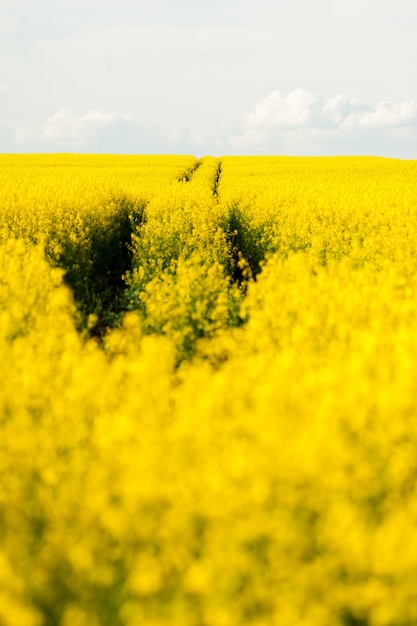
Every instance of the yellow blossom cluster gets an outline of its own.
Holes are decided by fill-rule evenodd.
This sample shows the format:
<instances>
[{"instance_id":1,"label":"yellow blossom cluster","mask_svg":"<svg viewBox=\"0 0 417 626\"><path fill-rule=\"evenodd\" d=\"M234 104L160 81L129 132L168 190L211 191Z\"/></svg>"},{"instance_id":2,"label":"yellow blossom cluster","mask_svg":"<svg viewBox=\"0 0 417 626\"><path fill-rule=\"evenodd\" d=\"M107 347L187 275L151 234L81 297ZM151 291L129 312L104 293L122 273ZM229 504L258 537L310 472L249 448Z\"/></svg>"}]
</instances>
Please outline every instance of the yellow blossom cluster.
<instances>
[{"instance_id":1,"label":"yellow blossom cluster","mask_svg":"<svg viewBox=\"0 0 417 626\"><path fill-rule=\"evenodd\" d=\"M372 158L309 158L149 156L2 155L0 166L0 626L404 626L417 623L417 162ZM118 316L104 317L109 308ZM97 318L103 327L98 337Z\"/></svg>"}]
</instances>

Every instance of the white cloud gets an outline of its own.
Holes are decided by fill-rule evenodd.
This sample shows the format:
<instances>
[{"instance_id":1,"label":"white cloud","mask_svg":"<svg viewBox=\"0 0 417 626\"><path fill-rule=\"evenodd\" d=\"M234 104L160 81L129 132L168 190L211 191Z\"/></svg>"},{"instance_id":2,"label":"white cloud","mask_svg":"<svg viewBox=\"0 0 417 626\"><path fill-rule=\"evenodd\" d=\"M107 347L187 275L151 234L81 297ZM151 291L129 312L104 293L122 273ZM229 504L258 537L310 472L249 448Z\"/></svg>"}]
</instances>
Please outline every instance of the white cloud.
<instances>
[{"instance_id":1,"label":"white cloud","mask_svg":"<svg viewBox=\"0 0 417 626\"><path fill-rule=\"evenodd\" d=\"M254 110L245 116L243 121L245 129L285 129L308 128L321 129L332 128L336 129L346 126L352 126L377 128L417 125L417 101L409 101L397 103L383 102L371 106L343 95L339 95L326 99L304 89L297 89L284 96L280 91L274 91L268 96L257 103Z\"/></svg>"},{"instance_id":2,"label":"white cloud","mask_svg":"<svg viewBox=\"0 0 417 626\"><path fill-rule=\"evenodd\" d=\"M354 116L360 116L366 113L369 109L369 107L358 100L349 98L348 96L340 95L340 94L321 102L323 120L327 120L328 126L336 128L341 126Z\"/></svg>"},{"instance_id":3,"label":"white cloud","mask_svg":"<svg viewBox=\"0 0 417 626\"><path fill-rule=\"evenodd\" d=\"M160 131L148 125L139 122L130 116L96 110L92 110L84 114L78 115L67 109L61 109L47 119L44 123L33 126L21 126L15 132L15 143L23 149L34 151L42 151L50 149L84 151L133 152L138 153L159 151L162 146L161 139L162 135Z\"/></svg>"},{"instance_id":4,"label":"white cloud","mask_svg":"<svg viewBox=\"0 0 417 626\"><path fill-rule=\"evenodd\" d=\"M72 146L77 147L86 145L92 138L106 128L113 124L117 119L113 113L106 113L96 110L91 111L84 115L76 115L67 109L61 109L47 119L46 123L33 127L20 127L16 132L16 140L19 144L23 144L28 141L35 140L43 142L47 144L54 144L58 146Z\"/></svg>"},{"instance_id":5,"label":"white cloud","mask_svg":"<svg viewBox=\"0 0 417 626\"><path fill-rule=\"evenodd\" d=\"M365 112L357 117L353 116L353 120L360 126L377 128L390 127L400 127L417 126L417 101L409 101L398 103L393 103L388 101L379 103L370 111Z\"/></svg>"},{"instance_id":6,"label":"white cloud","mask_svg":"<svg viewBox=\"0 0 417 626\"><path fill-rule=\"evenodd\" d=\"M70 109L61 109L51 116L43 123L32 126L20 126L14 133L15 145L26 151L60 151L126 153L165 153L169 152L194 154L198 156L215 152L220 154L224 145L228 145L227 140L220 138L217 134L184 127L177 127L169 130L165 130L137 120L131 116L96 110L92 110L84 114L74 114Z\"/></svg>"},{"instance_id":7,"label":"white cloud","mask_svg":"<svg viewBox=\"0 0 417 626\"><path fill-rule=\"evenodd\" d=\"M298 89L286 95L276 90L256 104L253 111L243 116L243 124L241 132L228 137L229 154L260 154L327 155L348 154L389 156L399 158L416 158L417 134L417 101L383 102L373 105L340 94L329 98L323 98L311 91Z\"/></svg>"},{"instance_id":8,"label":"white cloud","mask_svg":"<svg viewBox=\"0 0 417 626\"><path fill-rule=\"evenodd\" d=\"M286 96L283 96L280 91L274 91L266 98L256 104L255 111L248 114L245 119L245 126L248 128L290 128L305 127L310 125L312 117L312 113L317 109L318 99L312 92L302 89L298 89L291 92Z\"/></svg>"}]
</instances>

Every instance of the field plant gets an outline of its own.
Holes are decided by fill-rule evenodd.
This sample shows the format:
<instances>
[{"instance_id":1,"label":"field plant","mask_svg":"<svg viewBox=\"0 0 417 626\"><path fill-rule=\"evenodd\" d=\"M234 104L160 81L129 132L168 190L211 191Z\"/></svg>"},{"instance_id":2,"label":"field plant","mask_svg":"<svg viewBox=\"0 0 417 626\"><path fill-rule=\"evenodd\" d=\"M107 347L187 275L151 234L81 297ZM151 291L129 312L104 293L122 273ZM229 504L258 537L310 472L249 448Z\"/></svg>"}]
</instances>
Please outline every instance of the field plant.
<instances>
[{"instance_id":1,"label":"field plant","mask_svg":"<svg viewBox=\"0 0 417 626\"><path fill-rule=\"evenodd\" d=\"M0 626L407 626L417 623L417 162L358 157L321 158L149 156L1 155L0 164Z\"/></svg>"}]
</instances>

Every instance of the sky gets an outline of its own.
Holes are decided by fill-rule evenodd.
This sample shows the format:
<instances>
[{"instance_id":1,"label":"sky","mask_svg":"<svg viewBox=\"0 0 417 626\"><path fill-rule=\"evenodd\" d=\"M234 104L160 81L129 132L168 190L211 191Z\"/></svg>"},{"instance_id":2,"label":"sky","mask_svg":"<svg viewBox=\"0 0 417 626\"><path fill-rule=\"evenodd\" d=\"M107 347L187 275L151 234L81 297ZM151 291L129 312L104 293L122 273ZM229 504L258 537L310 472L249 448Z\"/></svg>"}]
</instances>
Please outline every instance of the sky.
<instances>
[{"instance_id":1,"label":"sky","mask_svg":"<svg viewBox=\"0 0 417 626\"><path fill-rule=\"evenodd\" d=\"M174 153L202 155L372 155L417 160L417 0L191 0L0 0L0 153L53 152L147 154L151 153Z\"/></svg>"}]
</instances>

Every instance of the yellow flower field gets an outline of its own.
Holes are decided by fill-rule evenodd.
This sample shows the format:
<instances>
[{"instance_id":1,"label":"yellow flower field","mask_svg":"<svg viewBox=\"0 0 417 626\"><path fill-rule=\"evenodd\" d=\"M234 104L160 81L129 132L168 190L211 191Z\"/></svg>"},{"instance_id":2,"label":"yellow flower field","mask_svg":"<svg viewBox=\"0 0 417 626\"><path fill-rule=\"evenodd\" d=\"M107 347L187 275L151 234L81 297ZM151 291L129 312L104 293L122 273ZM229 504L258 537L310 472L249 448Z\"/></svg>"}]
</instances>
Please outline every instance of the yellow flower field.
<instances>
[{"instance_id":1,"label":"yellow flower field","mask_svg":"<svg viewBox=\"0 0 417 626\"><path fill-rule=\"evenodd\" d=\"M0 626L411 626L417 620L417 161L356 157L309 158L281 157L103 156L69 155L0 155Z\"/></svg>"}]
</instances>

